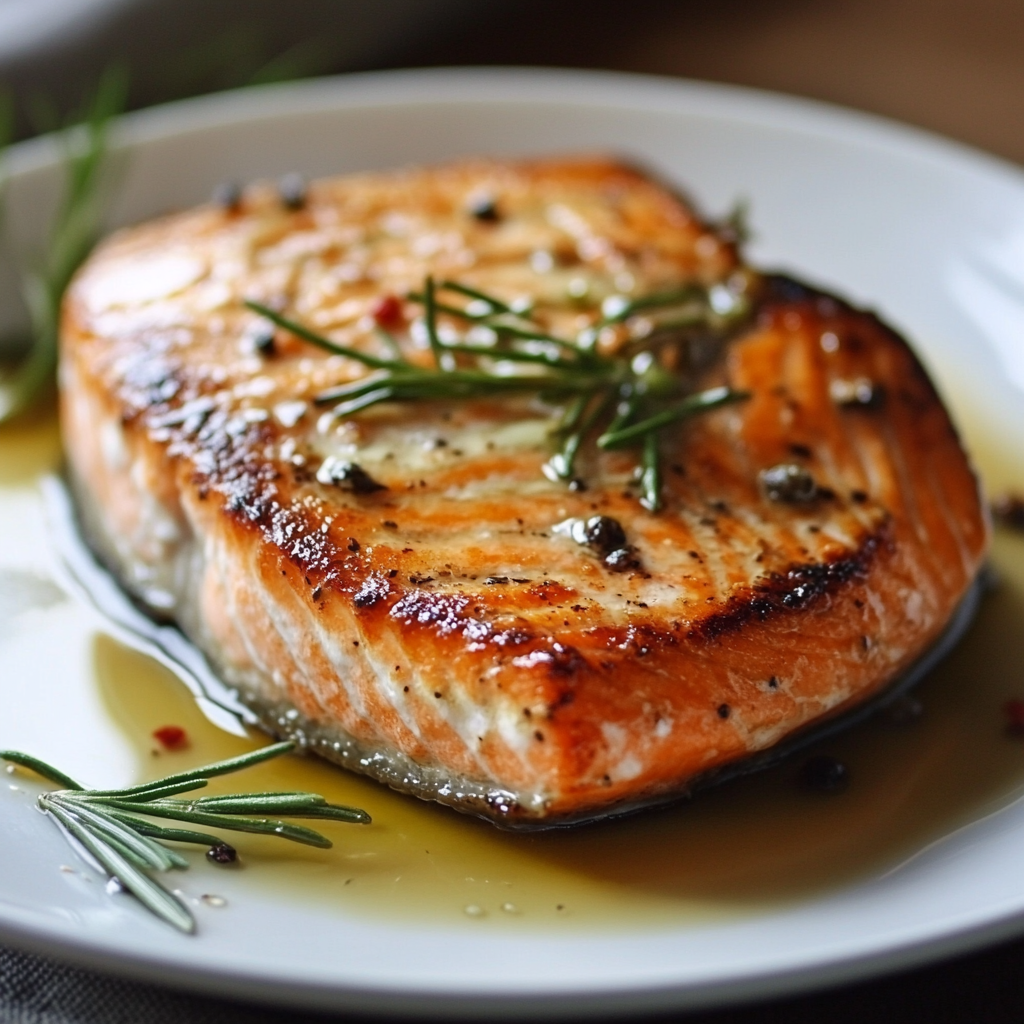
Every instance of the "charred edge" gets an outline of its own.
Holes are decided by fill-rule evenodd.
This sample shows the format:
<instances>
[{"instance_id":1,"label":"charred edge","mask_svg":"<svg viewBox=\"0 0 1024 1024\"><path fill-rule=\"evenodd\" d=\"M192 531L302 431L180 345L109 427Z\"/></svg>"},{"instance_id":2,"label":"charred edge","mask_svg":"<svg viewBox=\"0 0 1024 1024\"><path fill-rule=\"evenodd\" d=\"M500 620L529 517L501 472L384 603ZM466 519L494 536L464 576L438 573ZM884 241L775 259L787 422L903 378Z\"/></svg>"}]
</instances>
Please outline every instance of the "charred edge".
<instances>
[{"instance_id":1,"label":"charred edge","mask_svg":"<svg viewBox=\"0 0 1024 1024\"><path fill-rule=\"evenodd\" d=\"M834 561L796 565L784 573L775 573L745 593L732 597L722 611L710 616L690 629L688 637L711 642L724 634L740 630L750 622L761 622L779 613L805 610L812 604L837 591L847 583L864 577L885 537L885 530L868 536L852 554Z\"/></svg>"},{"instance_id":2,"label":"charred edge","mask_svg":"<svg viewBox=\"0 0 1024 1024\"><path fill-rule=\"evenodd\" d=\"M390 596L391 588L387 578L381 575L371 575L365 579L360 587L353 597L353 604L358 608L363 609L370 608L384 601Z\"/></svg>"},{"instance_id":3,"label":"charred edge","mask_svg":"<svg viewBox=\"0 0 1024 1024\"><path fill-rule=\"evenodd\" d=\"M472 614L469 599L421 591L408 591L391 606L389 615L408 628L422 627L442 636L459 636L479 651L485 646L495 655L513 658L512 663L516 668L543 672L553 682L557 684L559 696L555 700L556 707L568 704L573 698L571 690L579 676L590 669L590 664L582 653L573 646L516 626L500 628Z\"/></svg>"},{"instance_id":4,"label":"charred edge","mask_svg":"<svg viewBox=\"0 0 1024 1024\"><path fill-rule=\"evenodd\" d=\"M525 629L513 627L500 629L471 613L469 599L460 595L451 595L421 590L411 590L404 593L390 608L390 615L407 627L420 626L431 630L442 636L457 634L474 644L486 644L493 647L517 649L537 640L536 635Z\"/></svg>"},{"instance_id":5,"label":"charred edge","mask_svg":"<svg viewBox=\"0 0 1024 1024\"><path fill-rule=\"evenodd\" d=\"M588 663L576 648L561 643L556 640L543 647L539 648L529 656L535 659L537 663L546 665L550 675L565 679L572 678L588 667ZM564 693L556 703L563 704L571 702L572 698Z\"/></svg>"},{"instance_id":6,"label":"charred edge","mask_svg":"<svg viewBox=\"0 0 1024 1024\"><path fill-rule=\"evenodd\" d=\"M911 370L926 393L926 400L944 410L938 391L924 366L908 341L873 311L858 308L845 299L782 273L766 273L763 277L757 312L770 312L781 306L803 305L823 319L841 319L846 316L861 322L870 330L878 332L903 351L909 360ZM959 436L947 413L946 418L951 434L959 442Z\"/></svg>"},{"instance_id":7,"label":"charred edge","mask_svg":"<svg viewBox=\"0 0 1024 1024\"><path fill-rule=\"evenodd\" d=\"M701 208L695 196L652 166L647 166L643 160L627 157L618 157L613 168L618 181L610 182L604 187L612 188L620 183L628 187L640 186L645 189L652 189L661 196L661 200L672 206L676 215L687 222L698 225L703 231L715 234L737 264L740 262L740 243L729 230L723 230L723 224L708 216Z\"/></svg>"},{"instance_id":8,"label":"charred edge","mask_svg":"<svg viewBox=\"0 0 1024 1024\"><path fill-rule=\"evenodd\" d=\"M200 390L190 386L187 374L179 364L153 353L143 352L130 360L117 386L117 393L122 405L122 424L126 426L140 420L145 414L160 411L171 411L173 401L183 402L186 394L192 398L201 397Z\"/></svg>"}]
</instances>

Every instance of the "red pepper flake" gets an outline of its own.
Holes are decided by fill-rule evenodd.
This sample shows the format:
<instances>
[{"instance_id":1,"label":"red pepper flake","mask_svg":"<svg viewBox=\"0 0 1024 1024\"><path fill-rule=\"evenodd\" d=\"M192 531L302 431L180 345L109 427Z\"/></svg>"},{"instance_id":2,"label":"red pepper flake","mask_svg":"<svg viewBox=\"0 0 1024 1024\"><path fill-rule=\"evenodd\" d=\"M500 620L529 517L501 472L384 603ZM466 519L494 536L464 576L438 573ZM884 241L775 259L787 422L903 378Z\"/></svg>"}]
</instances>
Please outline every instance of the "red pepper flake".
<instances>
[{"instance_id":1,"label":"red pepper flake","mask_svg":"<svg viewBox=\"0 0 1024 1024\"><path fill-rule=\"evenodd\" d=\"M397 328L403 326L405 320L402 303L396 296L389 294L381 297L375 302L370 311L374 320L381 328Z\"/></svg>"},{"instance_id":2,"label":"red pepper flake","mask_svg":"<svg viewBox=\"0 0 1024 1024\"><path fill-rule=\"evenodd\" d=\"M176 725L167 725L153 731L153 736L167 751L179 751L187 748L190 744L189 738L185 729Z\"/></svg>"}]
</instances>

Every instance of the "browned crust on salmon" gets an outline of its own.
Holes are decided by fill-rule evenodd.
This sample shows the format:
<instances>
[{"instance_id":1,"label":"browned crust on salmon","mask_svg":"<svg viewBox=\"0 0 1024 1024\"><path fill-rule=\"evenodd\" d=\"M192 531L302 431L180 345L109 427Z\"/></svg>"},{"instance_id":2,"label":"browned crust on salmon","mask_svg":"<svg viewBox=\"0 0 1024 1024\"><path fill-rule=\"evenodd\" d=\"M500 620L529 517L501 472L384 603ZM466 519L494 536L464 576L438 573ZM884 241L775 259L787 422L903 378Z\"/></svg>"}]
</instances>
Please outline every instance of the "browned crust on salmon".
<instances>
[{"instance_id":1,"label":"browned crust on salmon","mask_svg":"<svg viewBox=\"0 0 1024 1024\"><path fill-rule=\"evenodd\" d=\"M321 435L310 407L293 424L281 409L359 371L279 333L275 357L265 360L239 347L254 322L240 298L275 302L350 344L374 345L365 317L374 298L415 288L426 270L513 296L532 288L544 299L551 278L522 268L540 250L600 288L628 273L640 295L690 280L715 282L740 269L734 246L666 190L614 162L588 160L508 164L479 162L317 183L301 211L283 211L270 188L252 190L238 212L205 208L124 232L101 247L75 282L65 306L62 346L62 409L70 468L93 542L133 592L175 618L276 733L299 734L324 755L402 788L505 822L574 820L667 795L865 701L903 673L939 635L979 569L988 535L976 481L936 390L906 344L877 318L787 279L766 279L755 316L698 383L748 390L752 398L685 424L672 435L664 511L654 516L638 506L628 455L589 454L586 492L543 479L547 442L522 434L539 414L517 402L403 408L366 417L343 435ZM620 520L640 558L634 571L615 575L554 527L596 513ZM353 452L388 489L356 496L316 482L317 464L331 446ZM784 462L805 466L818 483L817 498L803 503L772 502L758 484L759 471ZM498 228L465 218L465 202L482 189L499 196L505 212ZM835 400L835 382L868 379L882 400L851 407ZM567 330L582 312L548 298L551 329Z\"/></svg>"}]
</instances>

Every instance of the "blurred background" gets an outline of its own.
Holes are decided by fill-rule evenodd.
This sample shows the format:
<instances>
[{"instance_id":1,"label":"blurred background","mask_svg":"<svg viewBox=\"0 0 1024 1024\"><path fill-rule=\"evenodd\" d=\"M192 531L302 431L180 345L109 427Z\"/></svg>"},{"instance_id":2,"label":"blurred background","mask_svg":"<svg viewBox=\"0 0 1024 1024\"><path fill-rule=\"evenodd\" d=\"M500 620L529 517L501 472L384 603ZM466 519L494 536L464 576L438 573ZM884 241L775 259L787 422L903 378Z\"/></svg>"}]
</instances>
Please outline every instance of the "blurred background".
<instances>
[{"instance_id":1,"label":"blurred background","mask_svg":"<svg viewBox=\"0 0 1024 1024\"><path fill-rule=\"evenodd\" d=\"M57 111L74 111L112 60L124 63L130 73L132 107L248 84L358 70L457 64L522 64L617 69L732 82L819 98L899 118L1024 163L1024 2L1013 0L293 0L0 0L0 84L16 102L18 136L34 134Z\"/></svg>"}]
</instances>

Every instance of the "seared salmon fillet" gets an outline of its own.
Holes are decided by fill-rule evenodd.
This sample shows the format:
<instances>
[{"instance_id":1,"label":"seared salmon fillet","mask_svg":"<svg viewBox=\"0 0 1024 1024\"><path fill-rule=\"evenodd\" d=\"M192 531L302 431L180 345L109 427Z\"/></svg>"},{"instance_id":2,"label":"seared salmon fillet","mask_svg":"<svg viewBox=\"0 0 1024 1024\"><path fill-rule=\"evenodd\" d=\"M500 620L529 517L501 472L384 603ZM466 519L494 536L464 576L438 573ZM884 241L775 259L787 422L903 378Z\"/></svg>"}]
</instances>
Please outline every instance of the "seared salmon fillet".
<instances>
[{"instance_id":1,"label":"seared salmon fillet","mask_svg":"<svg viewBox=\"0 0 1024 1024\"><path fill-rule=\"evenodd\" d=\"M313 182L255 185L224 201L119 232L98 248L69 288L62 317L61 412L69 469L87 538L128 589L157 615L175 619L273 734L297 738L322 756L400 789L506 824L564 824L668 798L882 692L937 639L977 575L989 534L975 476L932 384L905 342L875 317L812 289L745 267L731 226L705 223L668 188L604 158L513 163L478 161Z\"/></svg>"}]
</instances>

